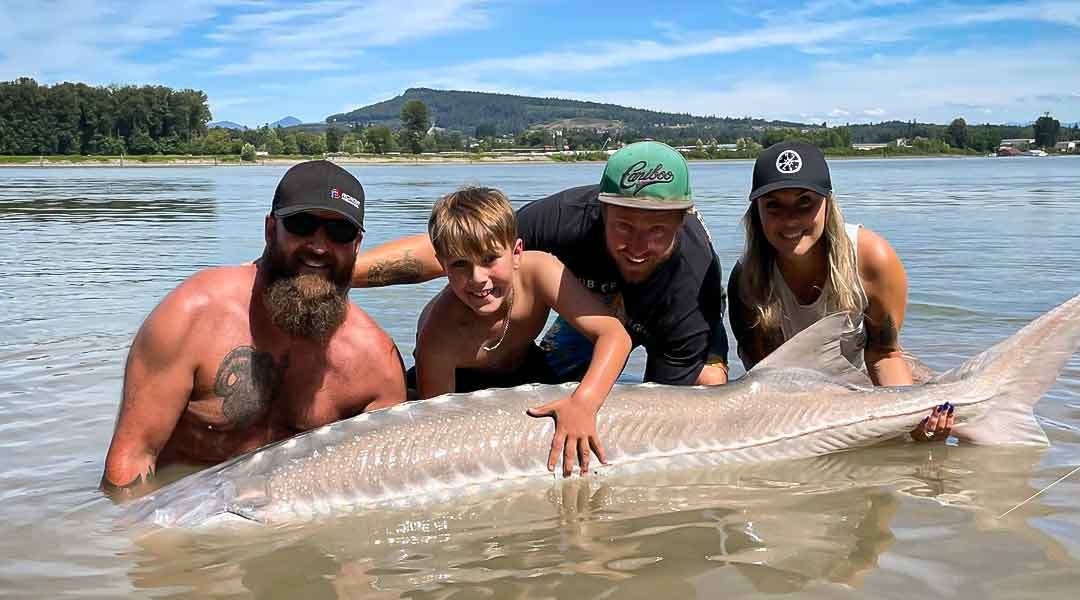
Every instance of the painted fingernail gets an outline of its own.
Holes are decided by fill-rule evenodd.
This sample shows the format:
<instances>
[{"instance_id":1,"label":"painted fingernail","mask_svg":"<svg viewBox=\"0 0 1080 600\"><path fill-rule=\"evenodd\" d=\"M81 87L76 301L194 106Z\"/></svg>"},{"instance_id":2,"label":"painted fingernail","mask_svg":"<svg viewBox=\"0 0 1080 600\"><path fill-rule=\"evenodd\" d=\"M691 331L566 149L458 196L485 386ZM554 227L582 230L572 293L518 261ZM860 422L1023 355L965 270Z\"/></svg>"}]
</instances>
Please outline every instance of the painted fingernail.
<instances>
[{"instance_id":1,"label":"painted fingernail","mask_svg":"<svg viewBox=\"0 0 1080 600\"><path fill-rule=\"evenodd\" d=\"M924 425L928 422L928 418L930 417L923 417L925 418L921 421L920 425Z\"/></svg>"},{"instance_id":2,"label":"painted fingernail","mask_svg":"<svg viewBox=\"0 0 1080 600\"><path fill-rule=\"evenodd\" d=\"M951 405L950 406L947 413L952 414L953 414L955 407Z\"/></svg>"}]
</instances>

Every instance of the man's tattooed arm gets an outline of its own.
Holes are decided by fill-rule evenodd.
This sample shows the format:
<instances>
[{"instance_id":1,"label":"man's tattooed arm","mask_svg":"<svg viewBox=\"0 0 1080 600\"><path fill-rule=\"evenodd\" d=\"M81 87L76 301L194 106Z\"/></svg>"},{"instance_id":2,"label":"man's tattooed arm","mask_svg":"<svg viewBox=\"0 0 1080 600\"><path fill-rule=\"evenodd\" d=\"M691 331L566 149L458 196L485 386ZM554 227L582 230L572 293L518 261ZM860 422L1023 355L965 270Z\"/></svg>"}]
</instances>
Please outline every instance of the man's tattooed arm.
<instances>
[{"instance_id":1,"label":"man's tattooed arm","mask_svg":"<svg viewBox=\"0 0 1080 600\"><path fill-rule=\"evenodd\" d=\"M372 287L400 284L418 283L423 281L423 265L421 261L412 256L412 250L405 250L400 257L378 260L369 268L367 276L367 286Z\"/></svg>"}]
</instances>

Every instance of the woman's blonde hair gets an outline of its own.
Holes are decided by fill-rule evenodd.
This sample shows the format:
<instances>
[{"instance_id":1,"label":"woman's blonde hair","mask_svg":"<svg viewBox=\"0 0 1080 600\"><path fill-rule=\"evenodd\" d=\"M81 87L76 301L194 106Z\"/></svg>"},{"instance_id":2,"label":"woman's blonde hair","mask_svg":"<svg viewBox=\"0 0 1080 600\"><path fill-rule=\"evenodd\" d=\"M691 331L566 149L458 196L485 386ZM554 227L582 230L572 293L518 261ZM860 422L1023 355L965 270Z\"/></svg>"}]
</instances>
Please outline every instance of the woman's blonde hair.
<instances>
[{"instance_id":1,"label":"woman's blonde hair","mask_svg":"<svg viewBox=\"0 0 1080 600\"><path fill-rule=\"evenodd\" d=\"M437 256L444 258L461 257L478 258L513 247L517 239L517 223L514 211L506 195L497 189L485 187L465 187L443 197L434 204L428 223L429 235Z\"/></svg>"},{"instance_id":2,"label":"woman's blonde hair","mask_svg":"<svg viewBox=\"0 0 1080 600\"><path fill-rule=\"evenodd\" d=\"M743 218L746 244L740 263L738 287L741 303L757 314L757 322L750 324L751 328L759 328L766 339L780 338L782 308L780 295L776 291L772 275L775 261L775 251L765 236L755 200L750 205ZM853 313L862 311L866 301L857 271L856 256L857 251L845 231L845 222L834 195L830 194L826 199L825 227L819 243L825 243L828 272L823 292L828 313L841 312Z\"/></svg>"}]
</instances>

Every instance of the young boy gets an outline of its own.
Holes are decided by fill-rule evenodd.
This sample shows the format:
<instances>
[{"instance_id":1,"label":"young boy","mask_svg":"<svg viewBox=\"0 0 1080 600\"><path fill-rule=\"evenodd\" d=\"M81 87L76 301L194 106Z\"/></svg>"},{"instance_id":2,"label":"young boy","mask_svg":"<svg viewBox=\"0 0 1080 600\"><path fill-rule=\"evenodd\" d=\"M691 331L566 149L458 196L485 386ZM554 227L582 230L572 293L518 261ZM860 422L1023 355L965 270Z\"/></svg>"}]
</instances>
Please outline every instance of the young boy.
<instances>
[{"instance_id":1,"label":"young boy","mask_svg":"<svg viewBox=\"0 0 1080 600\"><path fill-rule=\"evenodd\" d=\"M534 340L544 327L551 308L596 344L591 363L580 384L570 396L528 411L532 417L554 416L556 429L548 459L548 468L553 471L559 455L563 453L563 475L570 476L576 457L582 474L587 472L591 449L602 463L607 461L596 431L596 414L623 368L631 349L631 339L621 324L600 301L594 298L554 256L541 252L525 252L517 233L516 216L505 194L493 188L471 187L449 194L436 202L429 220L429 234L438 259L447 274L448 285L428 303L420 317L417 330L416 367L417 390L420 398L492 387L510 387L526 383L552 383L556 381Z\"/></svg>"}]
</instances>

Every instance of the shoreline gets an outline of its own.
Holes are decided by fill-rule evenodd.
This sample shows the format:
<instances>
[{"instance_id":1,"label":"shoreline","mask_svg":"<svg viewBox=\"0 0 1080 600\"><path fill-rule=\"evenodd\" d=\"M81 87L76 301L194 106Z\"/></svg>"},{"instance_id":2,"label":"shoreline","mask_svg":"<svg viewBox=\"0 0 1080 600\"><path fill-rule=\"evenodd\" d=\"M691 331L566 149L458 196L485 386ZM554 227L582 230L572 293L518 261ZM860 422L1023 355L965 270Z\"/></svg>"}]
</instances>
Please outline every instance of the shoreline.
<instances>
[{"instance_id":1,"label":"shoreline","mask_svg":"<svg viewBox=\"0 0 1080 600\"><path fill-rule=\"evenodd\" d=\"M0 168L82 168L86 167L111 168L200 167L243 167L290 166L319 157L276 157L247 162L206 157L175 158L153 157L149 159L112 157L96 159L44 158L34 158L19 162L5 162L0 156ZM546 154L518 154L470 156L452 156L429 154L415 157L401 155L389 156L372 156L326 157L340 165L398 165L493 164L497 165L514 164L552 164L601 163L605 161L589 159L562 160ZM901 154L889 156L873 154L867 156L849 155L827 156L827 160L882 160L905 159L1046 158L1071 155L1065 154L1042 157L991 157L984 155L926 154ZM753 161L753 158L740 157L720 158L686 158L689 163L709 163L731 161Z\"/></svg>"}]
</instances>

